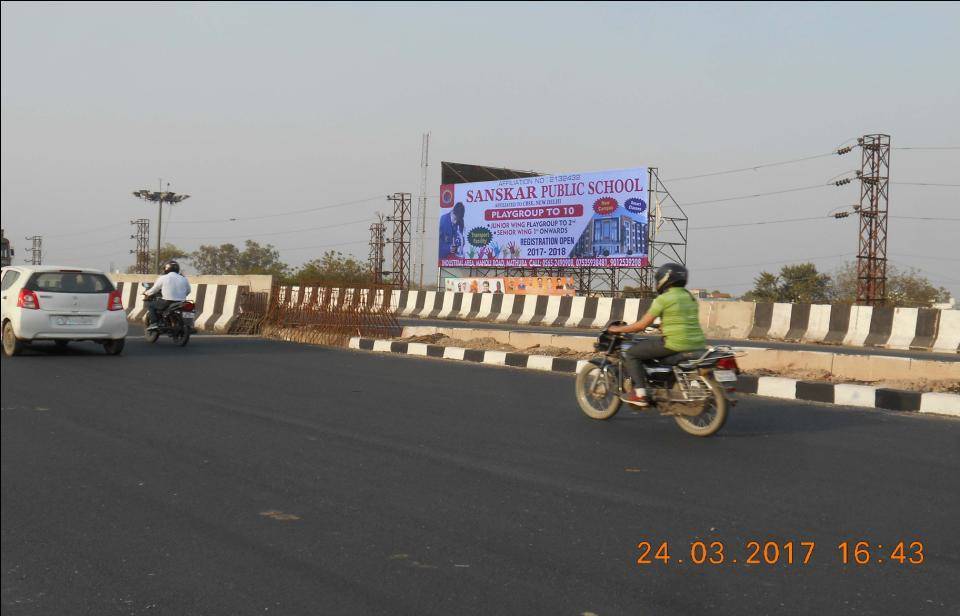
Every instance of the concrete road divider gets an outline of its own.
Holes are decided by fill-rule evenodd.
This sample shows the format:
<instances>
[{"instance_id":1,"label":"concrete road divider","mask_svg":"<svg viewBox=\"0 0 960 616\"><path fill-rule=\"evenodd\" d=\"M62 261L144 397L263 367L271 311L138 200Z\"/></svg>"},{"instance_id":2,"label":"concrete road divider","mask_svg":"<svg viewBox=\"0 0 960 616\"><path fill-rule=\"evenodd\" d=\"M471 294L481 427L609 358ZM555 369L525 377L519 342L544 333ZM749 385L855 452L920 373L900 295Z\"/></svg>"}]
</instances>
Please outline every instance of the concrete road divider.
<instances>
[{"instance_id":1,"label":"concrete road divider","mask_svg":"<svg viewBox=\"0 0 960 616\"><path fill-rule=\"evenodd\" d=\"M933 350L937 351L952 352L957 352L960 348L960 311L941 311L940 315L938 333L935 339Z\"/></svg>"},{"instance_id":2,"label":"concrete road divider","mask_svg":"<svg viewBox=\"0 0 960 616\"><path fill-rule=\"evenodd\" d=\"M960 349L960 311L919 308L894 308L865 306L713 301L704 300L699 302L701 324L708 335L717 338L746 339L766 339L854 346L871 346L900 349L931 350L957 353ZM516 324L599 329L612 320L635 321L644 315L652 300L635 298L573 297L397 290L392 292L391 303L400 316L435 319L477 320Z\"/></svg>"},{"instance_id":3,"label":"concrete road divider","mask_svg":"<svg viewBox=\"0 0 960 616\"><path fill-rule=\"evenodd\" d=\"M217 284L197 283L191 285L191 292L187 299L195 303L195 327L202 331L227 332L239 313L239 300L243 292L249 290L249 287L232 284ZM142 296L144 289L143 283L138 281L118 280L116 285L123 298L128 320L132 323L142 323L147 312L146 306Z\"/></svg>"}]
</instances>

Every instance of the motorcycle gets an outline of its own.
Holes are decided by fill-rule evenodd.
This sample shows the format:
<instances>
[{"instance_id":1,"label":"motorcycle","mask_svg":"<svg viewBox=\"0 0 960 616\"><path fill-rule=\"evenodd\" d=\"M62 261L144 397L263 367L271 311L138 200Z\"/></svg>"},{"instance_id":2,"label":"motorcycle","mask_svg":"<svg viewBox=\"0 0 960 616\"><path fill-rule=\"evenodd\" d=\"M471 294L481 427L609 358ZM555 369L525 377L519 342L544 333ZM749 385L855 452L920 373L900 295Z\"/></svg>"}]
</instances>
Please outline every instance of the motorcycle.
<instances>
[{"instance_id":1,"label":"motorcycle","mask_svg":"<svg viewBox=\"0 0 960 616\"><path fill-rule=\"evenodd\" d=\"M195 306L192 301L173 302L158 314L158 327L154 329L146 329L145 334L146 342L155 343L161 335L168 335L177 346L183 347L188 343L192 332L195 331L193 327L193 321L195 317ZM145 314L144 319L145 326L149 326L149 316ZM145 301L155 301L156 297L148 297Z\"/></svg>"},{"instance_id":2,"label":"motorcycle","mask_svg":"<svg viewBox=\"0 0 960 616\"><path fill-rule=\"evenodd\" d=\"M651 406L638 409L658 410L662 414L673 416L678 426L689 434L702 437L712 436L722 428L728 416L728 408L737 402L727 395L734 392L739 371L734 350L727 346L711 346L702 351L678 353L663 358L644 361L643 367L648 380L647 391ZM605 420L615 416L623 402L620 397L633 390L634 385L625 370L623 353L637 340L633 336L609 333L605 327L593 347L604 355L591 360L578 371L576 382L576 397L582 412L592 419ZM607 325L624 325L621 320Z\"/></svg>"}]
</instances>

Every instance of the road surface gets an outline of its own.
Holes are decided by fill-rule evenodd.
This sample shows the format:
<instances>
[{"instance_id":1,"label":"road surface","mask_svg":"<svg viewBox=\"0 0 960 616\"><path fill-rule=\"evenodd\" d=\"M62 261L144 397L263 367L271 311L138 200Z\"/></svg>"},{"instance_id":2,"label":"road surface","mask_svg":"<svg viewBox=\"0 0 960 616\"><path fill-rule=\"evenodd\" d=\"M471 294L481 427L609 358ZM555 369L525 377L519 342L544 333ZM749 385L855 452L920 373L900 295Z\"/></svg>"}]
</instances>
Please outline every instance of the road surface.
<instances>
[{"instance_id":1,"label":"road surface","mask_svg":"<svg viewBox=\"0 0 960 616\"><path fill-rule=\"evenodd\" d=\"M4 614L577 614L955 613L960 600L960 534L957 530L960 422L952 419L745 398L718 437L698 440L681 432L670 419L623 411L610 422L588 421L575 407L570 376L464 363L354 352L255 339L199 336L183 349L131 339L123 357L106 357L91 343L62 354L49 349L2 362L2 605ZM691 564L691 541L724 543L723 564ZM870 541L872 562L842 565L839 542ZM778 564L746 564L752 541L780 543ZM923 542L923 564L890 562L899 541L909 544L905 556L920 559L910 542ZM650 564L637 564L643 541L651 542ZM653 558L661 543L668 542L669 562ZM801 541L817 544L807 565ZM786 543L793 541L795 563L786 565Z\"/></svg>"}]
</instances>

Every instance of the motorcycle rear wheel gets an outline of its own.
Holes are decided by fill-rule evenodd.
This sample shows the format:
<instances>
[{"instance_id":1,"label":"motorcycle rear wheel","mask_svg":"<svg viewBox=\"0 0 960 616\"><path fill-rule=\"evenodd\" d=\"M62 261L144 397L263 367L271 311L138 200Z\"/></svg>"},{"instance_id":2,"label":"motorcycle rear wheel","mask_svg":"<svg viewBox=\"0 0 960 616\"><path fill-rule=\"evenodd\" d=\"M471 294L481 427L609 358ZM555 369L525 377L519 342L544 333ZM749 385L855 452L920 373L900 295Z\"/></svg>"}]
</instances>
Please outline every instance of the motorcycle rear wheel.
<instances>
[{"instance_id":1,"label":"motorcycle rear wheel","mask_svg":"<svg viewBox=\"0 0 960 616\"><path fill-rule=\"evenodd\" d=\"M674 419L678 426L686 433L700 437L709 437L719 431L725 423L728 415L728 402L720 385L712 378L704 378L714 395L705 402L703 411L699 414L694 416L682 415L675 415Z\"/></svg>"},{"instance_id":2,"label":"motorcycle rear wheel","mask_svg":"<svg viewBox=\"0 0 960 616\"><path fill-rule=\"evenodd\" d=\"M618 411L621 405L618 389L611 376L603 371L595 364L587 363L577 372L575 388L577 401L582 412L590 418L598 420L605 420L614 416Z\"/></svg>"},{"instance_id":3,"label":"motorcycle rear wheel","mask_svg":"<svg viewBox=\"0 0 960 616\"><path fill-rule=\"evenodd\" d=\"M176 316L171 316L171 324L174 331L171 337L175 345L181 347L186 346L190 338L190 332L189 328L177 314Z\"/></svg>"}]
</instances>

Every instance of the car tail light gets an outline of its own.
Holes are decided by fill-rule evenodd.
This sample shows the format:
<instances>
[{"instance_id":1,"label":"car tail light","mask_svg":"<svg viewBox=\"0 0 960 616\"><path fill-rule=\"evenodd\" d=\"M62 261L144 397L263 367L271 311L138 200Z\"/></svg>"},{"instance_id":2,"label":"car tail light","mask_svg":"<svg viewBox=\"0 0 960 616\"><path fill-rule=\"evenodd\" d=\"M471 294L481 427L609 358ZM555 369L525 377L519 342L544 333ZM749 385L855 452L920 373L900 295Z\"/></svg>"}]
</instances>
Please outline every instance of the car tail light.
<instances>
[{"instance_id":1,"label":"car tail light","mask_svg":"<svg viewBox=\"0 0 960 616\"><path fill-rule=\"evenodd\" d=\"M108 300L108 305L107 309L110 311L114 311L123 310L123 305L121 291L115 290L110 292Z\"/></svg>"},{"instance_id":2,"label":"car tail light","mask_svg":"<svg viewBox=\"0 0 960 616\"><path fill-rule=\"evenodd\" d=\"M195 310L195 306L194 302L189 301L185 301L183 305L183 310L187 312L191 312Z\"/></svg>"},{"instance_id":3,"label":"car tail light","mask_svg":"<svg viewBox=\"0 0 960 616\"><path fill-rule=\"evenodd\" d=\"M37 310L40 308L39 299L34 291L25 288L20 290L17 302L17 307L32 310Z\"/></svg>"},{"instance_id":4,"label":"car tail light","mask_svg":"<svg viewBox=\"0 0 960 616\"><path fill-rule=\"evenodd\" d=\"M717 369L726 370L731 370L739 374L739 370L735 357L725 357L718 360L716 366Z\"/></svg>"}]
</instances>

